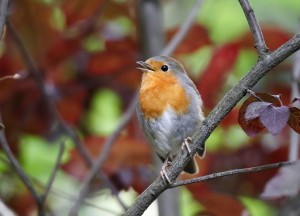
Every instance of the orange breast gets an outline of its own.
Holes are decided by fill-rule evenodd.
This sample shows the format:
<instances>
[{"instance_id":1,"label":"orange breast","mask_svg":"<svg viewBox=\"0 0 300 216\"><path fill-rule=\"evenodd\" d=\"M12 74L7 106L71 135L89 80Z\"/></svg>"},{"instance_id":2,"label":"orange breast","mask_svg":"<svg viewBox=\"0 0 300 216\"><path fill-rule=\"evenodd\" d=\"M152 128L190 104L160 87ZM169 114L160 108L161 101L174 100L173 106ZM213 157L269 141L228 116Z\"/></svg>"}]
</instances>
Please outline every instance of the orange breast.
<instances>
[{"instance_id":1,"label":"orange breast","mask_svg":"<svg viewBox=\"0 0 300 216\"><path fill-rule=\"evenodd\" d=\"M188 110L189 100L185 93L185 89L180 86L177 80L177 78L170 73L158 72L149 72L143 74L142 83L140 91L139 101L141 110L146 118L155 118L160 116L165 110L169 105L172 108L180 114L181 114Z\"/></svg>"}]
</instances>

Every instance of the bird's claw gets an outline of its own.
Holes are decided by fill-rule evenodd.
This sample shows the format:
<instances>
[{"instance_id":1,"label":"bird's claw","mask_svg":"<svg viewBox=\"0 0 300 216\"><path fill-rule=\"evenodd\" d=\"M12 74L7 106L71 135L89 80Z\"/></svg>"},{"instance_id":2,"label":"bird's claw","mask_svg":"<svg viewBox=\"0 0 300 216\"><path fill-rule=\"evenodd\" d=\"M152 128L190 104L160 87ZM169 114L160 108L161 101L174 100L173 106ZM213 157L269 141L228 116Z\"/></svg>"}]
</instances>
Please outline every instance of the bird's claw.
<instances>
[{"instance_id":1,"label":"bird's claw","mask_svg":"<svg viewBox=\"0 0 300 216\"><path fill-rule=\"evenodd\" d=\"M189 137L188 137L186 138L185 138L182 144L181 148L183 151L185 147L186 148L190 156L193 156L191 154L191 150L189 145L192 141L193 140Z\"/></svg>"},{"instance_id":2,"label":"bird's claw","mask_svg":"<svg viewBox=\"0 0 300 216\"><path fill-rule=\"evenodd\" d=\"M164 179L170 184L172 183L169 177L168 176L167 172L166 171L166 167L170 166L171 164L171 163L167 158L166 161L164 163L160 172L160 176Z\"/></svg>"}]
</instances>

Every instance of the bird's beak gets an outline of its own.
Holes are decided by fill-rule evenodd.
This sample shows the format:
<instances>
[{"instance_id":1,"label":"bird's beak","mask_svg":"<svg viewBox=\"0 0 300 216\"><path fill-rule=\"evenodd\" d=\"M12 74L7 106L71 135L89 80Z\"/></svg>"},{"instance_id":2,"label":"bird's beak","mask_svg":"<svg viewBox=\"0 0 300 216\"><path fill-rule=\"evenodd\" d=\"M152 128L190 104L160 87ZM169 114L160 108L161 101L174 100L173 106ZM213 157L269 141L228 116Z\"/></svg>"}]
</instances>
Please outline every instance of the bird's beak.
<instances>
[{"instance_id":1,"label":"bird's beak","mask_svg":"<svg viewBox=\"0 0 300 216\"><path fill-rule=\"evenodd\" d=\"M151 65L145 62L141 61L137 61L136 63L141 66L143 67L137 67L137 69L142 70L144 72L151 71L155 71L151 66Z\"/></svg>"}]
</instances>

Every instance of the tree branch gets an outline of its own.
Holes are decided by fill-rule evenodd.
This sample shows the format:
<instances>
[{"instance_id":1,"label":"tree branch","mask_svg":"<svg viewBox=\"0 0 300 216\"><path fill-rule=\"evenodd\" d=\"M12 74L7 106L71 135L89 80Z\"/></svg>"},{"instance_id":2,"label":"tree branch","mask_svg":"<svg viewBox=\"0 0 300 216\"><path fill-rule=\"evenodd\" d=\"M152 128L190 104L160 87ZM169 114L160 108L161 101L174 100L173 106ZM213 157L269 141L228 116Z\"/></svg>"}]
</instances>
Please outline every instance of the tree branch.
<instances>
[{"instance_id":1,"label":"tree branch","mask_svg":"<svg viewBox=\"0 0 300 216\"><path fill-rule=\"evenodd\" d=\"M44 204L50 191L56 176L57 172L59 169L60 164L62 160L62 158L65 148L65 144L62 142L60 145L60 146L57 158L56 157L56 162L53 169L48 181L48 183L46 185L44 194L42 196L42 201Z\"/></svg>"},{"instance_id":2,"label":"tree branch","mask_svg":"<svg viewBox=\"0 0 300 216\"><path fill-rule=\"evenodd\" d=\"M291 161L281 162L270 164L259 166L246 168L230 170L222 172L215 173L199 177L186 180L173 183L171 187L172 188L189 184L205 181L217 178L233 175L249 173L258 172L281 167L291 165L297 163L295 162L299 162L296 159L295 161Z\"/></svg>"},{"instance_id":3,"label":"tree branch","mask_svg":"<svg viewBox=\"0 0 300 216\"><path fill-rule=\"evenodd\" d=\"M255 84L273 68L299 49L300 49L300 33L291 39L279 48L264 58L261 58L244 77L240 80L238 84L231 89L211 112L207 118L203 122L200 128L192 137L195 145L191 145L191 155L194 155L198 149L203 148L205 141L221 121L243 97L246 93L247 89L251 89ZM131 216L141 215L152 202L164 191L170 187L160 176L138 197L134 204L130 207L126 213L126 215ZM167 174L171 181L175 181L183 169L191 159L188 152L182 152L177 155L167 172Z\"/></svg>"},{"instance_id":4,"label":"tree branch","mask_svg":"<svg viewBox=\"0 0 300 216\"><path fill-rule=\"evenodd\" d=\"M0 131L0 144L6 155L9 160L12 167L15 171L19 177L31 194L37 205L39 215L43 215L44 213L43 207L43 203L41 198L35 189L31 181L25 172L20 165L18 161L15 157L13 153L11 151L5 135L4 128L1 130ZM0 115L0 123L2 126L2 119Z\"/></svg>"},{"instance_id":5,"label":"tree branch","mask_svg":"<svg viewBox=\"0 0 300 216\"><path fill-rule=\"evenodd\" d=\"M265 41L260 27L257 21L253 10L248 1L249 0L239 0L239 2L243 10L249 25L249 26L254 38L254 47L256 48L259 58L264 58L269 52L269 51L265 43Z\"/></svg>"}]
</instances>

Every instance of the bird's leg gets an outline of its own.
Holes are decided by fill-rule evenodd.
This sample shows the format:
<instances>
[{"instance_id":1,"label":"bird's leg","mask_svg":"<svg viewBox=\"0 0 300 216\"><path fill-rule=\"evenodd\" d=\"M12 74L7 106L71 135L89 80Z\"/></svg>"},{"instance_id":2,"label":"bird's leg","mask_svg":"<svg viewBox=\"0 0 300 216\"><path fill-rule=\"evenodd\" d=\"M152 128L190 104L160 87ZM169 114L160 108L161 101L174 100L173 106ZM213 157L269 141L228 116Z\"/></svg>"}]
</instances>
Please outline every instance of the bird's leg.
<instances>
[{"instance_id":1,"label":"bird's leg","mask_svg":"<svg viewBox=\"0 0 300 216\"><path fill-rule=\"evenodd\" d=\"M168 156L164 162L162 168L160 172L161 177L166 180L170 185L171 183L171 182L166 172L166 168L171 165L170 156Z\"/></svg>"},{"instance_id":2,"label":"bird's leg","mask_svg":"<svg viewBox=\"0 0 300 216\"><path fill-rule=\"evenodd\" d=\"M191 154L191 150L189 145L192 141L193 140L189 137L188 137L186 138L185 138L182 144L181 148L183 151L185 147L186 148L190 156L193 156Z\"/></svg>"}]
</instances>

